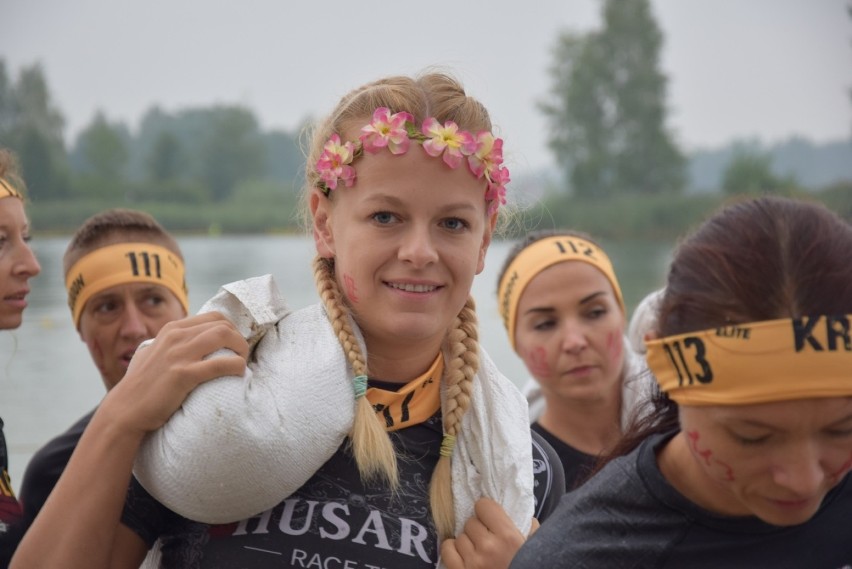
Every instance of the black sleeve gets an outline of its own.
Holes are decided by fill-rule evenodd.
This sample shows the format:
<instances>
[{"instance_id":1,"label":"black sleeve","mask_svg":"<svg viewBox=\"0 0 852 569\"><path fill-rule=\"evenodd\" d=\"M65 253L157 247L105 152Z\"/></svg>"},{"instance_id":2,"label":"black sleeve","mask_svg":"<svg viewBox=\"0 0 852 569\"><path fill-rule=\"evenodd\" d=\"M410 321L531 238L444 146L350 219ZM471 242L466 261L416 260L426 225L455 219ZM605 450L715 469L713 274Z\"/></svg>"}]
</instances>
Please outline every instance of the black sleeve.
<instances>
[{"instance_id":1,"label":"black sleeve","mask_svg":"<svg viewBox=\"0 0 852 569\"><path fill-rule=\"evenodd\" d=\"M65 432L50 441L35 453L28 463L23 477L19 499L23 509L23 528L28 529L42 508L64 470L86 427L94 414L94 410L79 420Z\"/></svg>"},{"instance_id":2,"label":"black sleeve","mask_svg":"<svg viewBox=\"0 0 852 569\"><path fill-rule=\"evenodd\" d=\"M161 504L146 491L133 475L130 482L121 519L121 523L133 531L151 548L160 536L172 530L182 518Z\"/></svg>"},{"instance_id":3,"label":"black sleeve","mask_svg":"<svg viewBox=\"0 0 852 569\"><path fill-rule=\"evenodd\" d=\"M531 429L532 441L533 470L534 474L535 516L540 523L546 520L558 504L565 490L565 476L563 467L560 459L553 447L542 438L538 433Z\"/></svg>"}]
</instances>

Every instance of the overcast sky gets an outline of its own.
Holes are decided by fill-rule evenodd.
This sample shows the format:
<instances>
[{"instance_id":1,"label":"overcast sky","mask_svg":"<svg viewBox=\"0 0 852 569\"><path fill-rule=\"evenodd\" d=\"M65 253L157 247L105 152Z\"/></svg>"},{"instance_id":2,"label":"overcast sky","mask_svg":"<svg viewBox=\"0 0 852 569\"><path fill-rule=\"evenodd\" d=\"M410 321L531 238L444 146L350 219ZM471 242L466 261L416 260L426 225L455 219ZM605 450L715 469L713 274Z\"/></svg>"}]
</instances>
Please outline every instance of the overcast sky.
<instances>
[{"instance_id":1,"label":"overcast sky","mask_svg":"<svg viewBox=\"0 0 852 569\"><path fill-rule=\"evenodd\" d=\"M249 0L225 2L212 0L0 0L0 54L14 75L22 66L42 62L55 101L67 119L66 137L71 141L99 109L135 129L143 113L155 103L168 111L214 104L243 104L254 110L264 128L294 129L305 116L326 114L345 91L388 73L414 73L431 64L446 67L462 79L470 93L485 102L505 142L507 161L517 171L549 165L544 118L535 105L547 94L552 47L560 30L586 30L600 25L599 4L596 0L433 0L423 2L367 0ZM669 79L670 128L686 150L721 146L736 138L757 137L767 144L800 134L819 142L849 138L852 131L852 21L846 12L851 0L652 0L653 10L665 38L661 64Z\"/></svg>"}]
</instances>

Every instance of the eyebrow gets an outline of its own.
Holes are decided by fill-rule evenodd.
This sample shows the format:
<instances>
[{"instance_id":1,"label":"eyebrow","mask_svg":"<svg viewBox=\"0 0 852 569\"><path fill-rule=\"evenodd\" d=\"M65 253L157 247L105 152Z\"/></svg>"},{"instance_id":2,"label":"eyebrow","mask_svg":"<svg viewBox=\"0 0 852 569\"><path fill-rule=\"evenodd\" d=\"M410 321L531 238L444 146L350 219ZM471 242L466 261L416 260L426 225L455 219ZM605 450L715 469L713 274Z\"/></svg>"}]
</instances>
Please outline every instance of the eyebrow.
<instances>
[{"instance_id":1,"label":"eyebrow","mask_svg":"<svg viewBox=\"0 0 852 569\"><path fill-rule=\"evenodd\" d=\"M598 291L580 299L579 304L582 305L586 304L594 300L598 297L606 294L606 291ZM554 312L556 309L553 307L533 307L524 312L524 314L539 313L547 313Z\"/></svg>"},{"instance_id":2,"label":"eyebrow","mask_svg":"<svg viewBox=\"0 0 852 569\"><path fill-rule=\"evenodd\" d=\"M393 194L378 193L364 199L366 203L381 202L388 203L399 208L405 206L404 202L397 196ZM476 211L476 205L466 201L462 202L458 202L445 204L440 209L440 211L446 211L463 210Z\"/></svg>"},{"instance_id":3,"label":"eyebrow","mask_svg":"<svg viewBox=\"0 0 852 569\"><path fill-rule=\"evenodd\" d=\"M731 419L731 421L744 426L751 426L776 430L785 430L784 428L754 419ZM844 423L852 421L852 412L846 416L840 419L822 427L823 428L830 428L835 427Z\"/></svg>"}]
</instances>

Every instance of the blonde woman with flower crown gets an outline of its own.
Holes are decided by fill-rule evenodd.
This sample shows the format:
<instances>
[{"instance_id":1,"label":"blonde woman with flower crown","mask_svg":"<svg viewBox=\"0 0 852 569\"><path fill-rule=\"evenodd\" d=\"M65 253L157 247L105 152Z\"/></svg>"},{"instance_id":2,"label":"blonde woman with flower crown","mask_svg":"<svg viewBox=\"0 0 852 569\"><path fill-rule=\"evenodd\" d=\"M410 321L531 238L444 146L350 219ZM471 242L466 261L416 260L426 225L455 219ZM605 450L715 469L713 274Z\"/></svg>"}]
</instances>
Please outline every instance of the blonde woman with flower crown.
<instances>
[{"instance_id":1,"label":"blonde woman with flower crown","mask_svg":"<svg viewBox=\"0 0 852 569\"><path fill-rule=\"evenodd\" d=\"M487 111L450 76L429 73L418 78L390 77L360 87L344 97L330 116L315 128L308 156L306 202L317 251L313 269L321 303L288 313L269 276L229 284L201 310L220 310L233 320L253 350L245 376L223 377L197 388L163 428L149 435L141 448L119 527L101 536L108 543L99 563L85 566L136 567L154 543L160 567L449 567L474 567L481 543L521 543L535 524L534 516L545 516L561 494L561 468L553 451L530 432L525 400L480 348L470 284L483 267L510 176L502 161L502 140L494 137ZM136 432L150 432L160 425L135 425ZM75 536L91 544L96 540L82 531Z\"/></svg>"}]
</instances>

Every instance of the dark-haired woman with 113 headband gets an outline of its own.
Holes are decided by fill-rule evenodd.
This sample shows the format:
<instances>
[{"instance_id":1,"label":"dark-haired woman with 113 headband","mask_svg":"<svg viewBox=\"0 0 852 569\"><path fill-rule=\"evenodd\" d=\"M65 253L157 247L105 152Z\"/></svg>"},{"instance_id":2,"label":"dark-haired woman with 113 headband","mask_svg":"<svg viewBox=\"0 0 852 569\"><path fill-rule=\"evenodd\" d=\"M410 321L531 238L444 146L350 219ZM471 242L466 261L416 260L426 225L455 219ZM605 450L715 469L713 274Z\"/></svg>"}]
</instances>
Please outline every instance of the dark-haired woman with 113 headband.
<instances>
[{"instance_id":1,"label":"dark-haired woman with 113 headband","mask_svg":"<svg viewBox=\"0 0 852 569\"><path fill-rule=\"evenodd\" d=\"M648 340L648 363L661 388L652 412L630 430L615 457L578 490L567 495L551 518L524 545L511 564L512 569L548 567L667 568L735 568L840 569L852 566L852 535L849 523L852 506L852 247L852 226L820 204L775 197L765 197L732 204L711 217L677 247L657 316L656 331Z\"/></svg>"}]
</instances>

